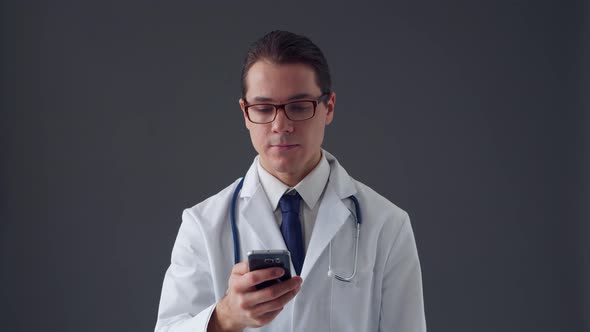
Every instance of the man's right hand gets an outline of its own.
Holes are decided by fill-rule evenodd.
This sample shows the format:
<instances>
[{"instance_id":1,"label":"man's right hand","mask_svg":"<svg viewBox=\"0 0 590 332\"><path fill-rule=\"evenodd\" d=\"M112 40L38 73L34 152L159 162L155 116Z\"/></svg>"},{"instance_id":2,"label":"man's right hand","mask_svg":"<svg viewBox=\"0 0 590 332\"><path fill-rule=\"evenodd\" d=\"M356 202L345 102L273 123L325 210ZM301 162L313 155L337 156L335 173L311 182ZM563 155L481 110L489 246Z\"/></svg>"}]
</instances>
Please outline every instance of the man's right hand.
<instances>
[{"instance_id":1,"label":"man's right hand","mask_svg":"<svg viewBox=\"0 0 590 332\"><path fill-rule=\"evenodd\" d=\"M256 289L255 285L268 280L273 280L282 276L285 271L281 268L272 268L250 271L246 262L242 262L234 265L230 278L228 290L226 294L217 305L209 322L208 331L241 331L247 327L260 327L269 323L281 312L283 308L300 290L302 279L297 275L286 281L278 283L260 290Z\"/></svg>"}]
</instances>

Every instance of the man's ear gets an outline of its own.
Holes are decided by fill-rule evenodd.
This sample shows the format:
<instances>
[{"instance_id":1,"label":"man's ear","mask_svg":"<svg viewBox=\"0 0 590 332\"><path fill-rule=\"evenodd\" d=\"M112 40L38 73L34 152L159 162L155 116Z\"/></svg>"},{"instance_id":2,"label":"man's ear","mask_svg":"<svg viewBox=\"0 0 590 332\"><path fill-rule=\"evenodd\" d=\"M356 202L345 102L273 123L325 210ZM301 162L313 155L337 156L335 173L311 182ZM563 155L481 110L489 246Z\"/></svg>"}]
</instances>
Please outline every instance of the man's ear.
<instances>
[{"instance_id":1,"label":"man's ear","mask_svg":"<svg viewBox=\"0 0 590 332\"><path fill-rule=\"evenodd\" d=\"M245 102L243 98L240 98L239 100L239 104L243 114L246 128L249 129L249 125L250 123L247 117L247 115L245 111Z\"/></svg>"},{"instance_id":2,"label":"man's ear","mask_svg":"<svg viewBox=\"0 0 590 332\"><path fill-rule=\"evenodd\" d=\"M331 93L326 105L327 109L326 120L326 125L328 125L333 121L335 105L336 101L336 96L335 92L331 92Z\"/></svg>"}]
</instances>

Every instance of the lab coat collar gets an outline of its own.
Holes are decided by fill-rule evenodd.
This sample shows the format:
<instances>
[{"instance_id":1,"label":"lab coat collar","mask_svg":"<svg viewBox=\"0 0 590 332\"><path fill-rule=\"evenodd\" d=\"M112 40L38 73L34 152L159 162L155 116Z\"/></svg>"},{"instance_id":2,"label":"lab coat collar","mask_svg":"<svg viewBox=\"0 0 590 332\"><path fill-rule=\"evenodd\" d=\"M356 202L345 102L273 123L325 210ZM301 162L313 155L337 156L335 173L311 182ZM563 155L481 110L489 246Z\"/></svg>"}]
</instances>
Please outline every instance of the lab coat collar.
<instances>
[{"instance_id":1,"label":"lab coat collar","mask_svg":"<svg viewBox=\"0 0 590 332\"><path fill-rule=\"evenodd\" d=\"M259 179L258 173L256 169L256 166L259 161L259 156L256 156L245 176L243 186L240 192L240 198L244 198L253 196L258 190L261 185Z\"/></svg>"},{"instance_id":2,"label":"lab coat collar","mask_svg":"<svg viewBox=\"0 0 590 332\"><path fill-rule=\"evenodd\" d=\"M256 167L258 157L256 157L245 177L242 189L240 193L241 202L240 215L240 220L244 220L252 228L253 234L258 238L261 248L252 248L253 250L270 249L286 250L286 246L282 237L280 230L277 226L272 209L264 191L260 183ZM241 257L245 257L243 251Z\"/></svg>"},{"instance_id":3,"label":"lab coat collar","mask_svg":"<svg viewBox=\"0 0 590 332\"><path fill-rule=\"evenodd\" d=\"M329 186L331 182L334 191L341 200L344 200L351 196L356 194L357 190L355 185L352 179L345 169L341 166L336 158L331 154L325 150L322 150L330 166Z\"/></svg>"},{"instance_id":4,"label":"lab coat collar","mask_svg":"<svg viewBox=\"0 0 590 332\"><path fill-rule=\"evenodd\" d=\"M322 148L322 152L328 162L330 169L330 174L328 184L332 186L334 191L338 197L342 200L346 199L352 195L356 194L356 188L351 178L343 167L339 163L335 157ZM260 181L256 167L259 162L259 156L256 156L248 171L245 176L243 187L240 193L240 197L252 197L261 187Z\"/></svg>"}]
</instances>

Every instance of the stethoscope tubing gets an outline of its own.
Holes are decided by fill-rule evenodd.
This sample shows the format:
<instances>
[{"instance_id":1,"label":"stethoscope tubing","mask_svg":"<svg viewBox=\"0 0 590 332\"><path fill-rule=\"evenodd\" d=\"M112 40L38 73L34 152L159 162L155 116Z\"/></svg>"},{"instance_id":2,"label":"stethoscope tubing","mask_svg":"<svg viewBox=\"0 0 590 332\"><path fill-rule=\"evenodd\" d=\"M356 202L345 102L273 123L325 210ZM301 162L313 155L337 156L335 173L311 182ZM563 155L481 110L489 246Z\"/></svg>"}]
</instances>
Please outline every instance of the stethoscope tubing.
<instances>
[{"instance_id":1,"label":"stethoscope tubing","mask_svg":"<svg viewBox=\"0 0 590 332\"><path fill-rule=\"evenodd\" d=\"M238 264L241 260L240 259L240 247L239 236L235 218L235 211L236 207L237 197L242 188L245 176L241 178L241 179L234 191L230 211L231 209L231 223L232 233L234 248L234 264Z\"/></svg>"}]
</instances>

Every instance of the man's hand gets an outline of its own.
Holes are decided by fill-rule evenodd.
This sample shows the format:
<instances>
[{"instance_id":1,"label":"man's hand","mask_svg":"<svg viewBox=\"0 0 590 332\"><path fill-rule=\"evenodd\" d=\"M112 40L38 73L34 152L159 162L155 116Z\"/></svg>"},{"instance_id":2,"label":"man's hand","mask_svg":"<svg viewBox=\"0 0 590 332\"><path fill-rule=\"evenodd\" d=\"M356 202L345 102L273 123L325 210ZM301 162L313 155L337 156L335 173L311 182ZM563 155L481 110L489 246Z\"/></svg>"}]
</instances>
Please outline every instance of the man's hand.
<instances>
[{"instance_id":1,"label":"man's hand","mask_svg":"<svg viewBox=\"0 0 590 332\"><path fill-rule=\"evenodd\" d=\"M285 272L282 268L269 268L249 272L247 262L242 262L234 265L229 281L229 287L227 293L217 305L209 322L208 331L241 331L247 327L260 327L269 323L281 312L283 308L300 290L302 280L299 276L295 276L288 280L260 290L255 289L255 285L265 281L280 278Z\"/></svg>"}]
</instances>

